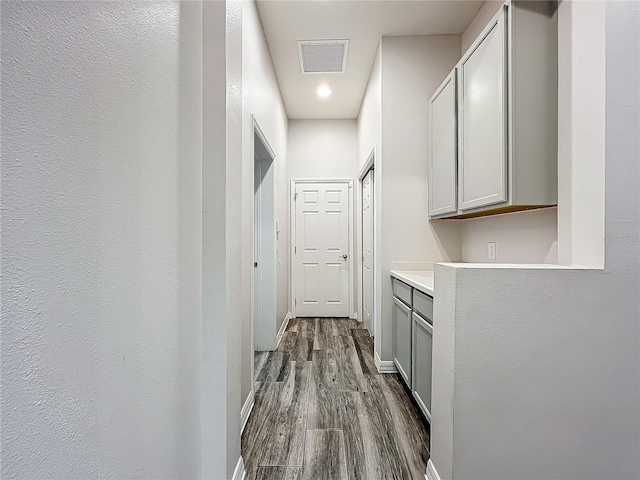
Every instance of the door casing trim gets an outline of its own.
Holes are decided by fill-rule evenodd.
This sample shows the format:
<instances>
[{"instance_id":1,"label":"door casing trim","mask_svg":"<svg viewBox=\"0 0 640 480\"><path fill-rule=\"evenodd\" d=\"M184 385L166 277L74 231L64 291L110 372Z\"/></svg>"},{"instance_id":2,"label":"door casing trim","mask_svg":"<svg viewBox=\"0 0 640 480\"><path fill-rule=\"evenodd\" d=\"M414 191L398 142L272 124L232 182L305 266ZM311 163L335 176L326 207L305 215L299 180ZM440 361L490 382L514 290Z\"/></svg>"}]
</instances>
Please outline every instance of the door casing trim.
<instances>
[{"instance_id":1,"label":"door casing trim","mask_svg":"<svg viewBox=\"0 0 640 480\"><path fill-rule=\"evenodd\" d=\"M362 246L363 236L363 229L361 212L362 206L362 184L364 179L371 169L373 172L373 182L374 186L373 195L373 207L374 211L373 224L373 243L374 247L373 266L373 276L374 280L372 285L373 291L372 332L369 332L371 336L375 336L375 329L377 320L376 305L376 252L377 246L376 223L376 213L378 206L378 200L375 191L375 187L377 179L375 168L376 149L374 147L371 151L366 161L359 172L358 177L356 197L358 203L357 244L357 256L356 260L358 265L356 269L358 277L357 279L358 285L357 291L359 312L363 312L363 276L362 272L363 262L363 250ZM364 320L364 314L358 315L361 322Z\"/></svg>"}]
</instances>

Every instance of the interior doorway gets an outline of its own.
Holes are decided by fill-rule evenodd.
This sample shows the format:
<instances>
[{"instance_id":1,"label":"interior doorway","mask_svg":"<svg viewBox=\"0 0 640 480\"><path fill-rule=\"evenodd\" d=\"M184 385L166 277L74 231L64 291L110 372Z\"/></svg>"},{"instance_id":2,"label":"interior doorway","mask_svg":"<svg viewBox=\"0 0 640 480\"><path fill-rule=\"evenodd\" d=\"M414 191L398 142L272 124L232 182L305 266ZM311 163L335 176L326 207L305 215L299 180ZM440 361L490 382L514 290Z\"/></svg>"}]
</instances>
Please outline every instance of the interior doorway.
<instances>
[{"instance_id":1,"label":"interior doorway","mask_svg":"<svg viewBox=\"0 0 640 480\"><path fill-rule=\"evenodd\" d=\"M359 297L360 303L359 308L362 321L373 338L375 330L375 258L374 254L375 246L375 213L376 207L375 184L375 171L374 167L375 153L373 150L358 176L359 184L359 201L360 211L358 228L360 236L360 243L359 247L360 255L358 267L360 293Z\"/></svg>"},{"instance_id":2,"label":"interior doorway","mask_svg":"<svg viewBox=\"0 0 640 480\"><path fill-rule=\"evenodd\" d=\"M263 133L254 118L253 124L254 128L253 142L254 158L254 171L253 246L253 334L255 351L275 350L277 342L276 317L276 237L274 155Z\"/></svg>"},{"instance_id":3,"label":"interior doorway","mask_svg":"<svg viewBox=\"0 0 640 480\"><path fill-rule=\"evenodd\" d=\"M373 256L374 236L374 171L372 167L367 173L362 181L362 254L362 320L369 331L373 333L374 283Z\"/></svg>"},{"instance_id":4,"label":"interior doorway","mask_svg":"<svg viewBox=\"0 0 640 480\"><path fill-rule=\"evenodd\" d=\"M351 301L352 297L351 220L351 180L292 180L292 187L292 274L293 296L292 312L294 317L350 317L352 312Z\"/></svg>"}]
</instances>

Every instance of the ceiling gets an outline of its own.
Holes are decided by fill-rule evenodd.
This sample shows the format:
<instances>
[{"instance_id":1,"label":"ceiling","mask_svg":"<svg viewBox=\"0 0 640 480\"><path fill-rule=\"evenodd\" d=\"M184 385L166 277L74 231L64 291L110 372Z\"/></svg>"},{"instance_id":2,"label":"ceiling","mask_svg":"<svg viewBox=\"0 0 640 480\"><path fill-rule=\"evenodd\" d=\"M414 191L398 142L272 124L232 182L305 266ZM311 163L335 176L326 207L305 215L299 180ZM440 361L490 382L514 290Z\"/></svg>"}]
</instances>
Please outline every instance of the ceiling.
<instances>
[{"instance_id":1,"label":"ceiling","mask_svg":"<svg viewBox=\"0 0 640 480\"><path fill-rule=\"evenodd\" d=\"M367 85L380 37L387 35L414 35L461 34L483 4L482 0L461 1L457 0L442 1L420 0L365 0L357 1L335 0L258 0L258 8L289 118L296 119L356 118ZM301 74L300 69L297 40L350 39L346 73L332 74ZM315 92L320 83L327 83L333 92L328 99L320 99Z\"/></svg>"}]
</instances>

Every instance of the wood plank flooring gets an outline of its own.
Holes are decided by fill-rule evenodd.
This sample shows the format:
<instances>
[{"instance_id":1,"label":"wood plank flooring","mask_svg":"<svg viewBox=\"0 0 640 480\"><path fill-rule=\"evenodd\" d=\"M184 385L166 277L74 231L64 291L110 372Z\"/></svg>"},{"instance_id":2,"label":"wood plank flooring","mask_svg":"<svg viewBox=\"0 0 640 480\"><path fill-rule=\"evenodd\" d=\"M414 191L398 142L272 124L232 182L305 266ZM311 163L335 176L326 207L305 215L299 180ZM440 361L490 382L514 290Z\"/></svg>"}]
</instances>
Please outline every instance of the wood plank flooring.
<instances>
[{"instance_id":1,"label":"wood plank flooring","mask_svg":"<svg viewBox=\"0 0 640 480\"><path fill-rule=\"evenodd\" d=\"M429 436L427 424L397 374L378 374L373 357L373 341L362 324L350 319L301 318L291 320L276 352L255 353L255 405L242 436L242 452L247 480L341 480L424 479L429 453Z\"/></svg>"}]
</instances>

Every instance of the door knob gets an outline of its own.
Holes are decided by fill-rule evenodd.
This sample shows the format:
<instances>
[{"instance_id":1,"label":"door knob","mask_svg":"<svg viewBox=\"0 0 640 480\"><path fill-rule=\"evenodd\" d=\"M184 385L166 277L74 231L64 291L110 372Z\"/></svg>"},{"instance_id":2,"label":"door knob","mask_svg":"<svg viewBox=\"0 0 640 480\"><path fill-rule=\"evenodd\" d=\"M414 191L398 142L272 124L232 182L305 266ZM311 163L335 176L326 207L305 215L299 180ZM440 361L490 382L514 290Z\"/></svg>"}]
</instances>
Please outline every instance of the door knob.
<instances>
[{"instance_id":1,"label":"door knob","mask_svg":"<svg viewBox=\"0 0 640 480\"><path fill-rule=\"evenodd\" d=\"M345 259L345 261L348 257L348 256L347 254L343 254L340 258Z\"/></svg>"}]
</instances>

